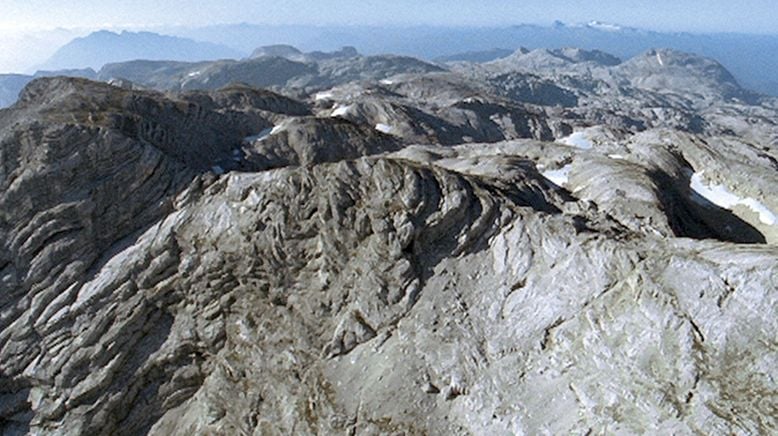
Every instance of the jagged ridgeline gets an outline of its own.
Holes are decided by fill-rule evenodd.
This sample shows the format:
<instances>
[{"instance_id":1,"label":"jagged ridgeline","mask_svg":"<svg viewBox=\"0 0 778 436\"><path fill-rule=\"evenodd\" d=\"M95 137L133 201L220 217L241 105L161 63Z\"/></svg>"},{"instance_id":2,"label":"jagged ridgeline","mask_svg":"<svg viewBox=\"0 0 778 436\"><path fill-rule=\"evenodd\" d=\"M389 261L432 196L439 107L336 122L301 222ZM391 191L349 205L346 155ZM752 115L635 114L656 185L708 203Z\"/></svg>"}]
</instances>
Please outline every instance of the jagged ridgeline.
<instances>
[{"instance_id":1,"label":"jagged ridgeline","mask_svg":"<svg viewBox=\"0 0 778 436\"><path fill-rule=\"evenodd\" d=\"M107 65L89 78L39 78L27 84L12 107L0 111L0 432L4 434L634 434L770 434L776 432L776 288L778 284L778 102L744 90L720 64L694 55L658 49L624 61L602 52L578 50L520 50L496 61L433 63L400 56L362 56L350 47L334 53L304 53L290 46L263 47L247 60L196 62L138 61Z\"/></svg>"}]
</instances>

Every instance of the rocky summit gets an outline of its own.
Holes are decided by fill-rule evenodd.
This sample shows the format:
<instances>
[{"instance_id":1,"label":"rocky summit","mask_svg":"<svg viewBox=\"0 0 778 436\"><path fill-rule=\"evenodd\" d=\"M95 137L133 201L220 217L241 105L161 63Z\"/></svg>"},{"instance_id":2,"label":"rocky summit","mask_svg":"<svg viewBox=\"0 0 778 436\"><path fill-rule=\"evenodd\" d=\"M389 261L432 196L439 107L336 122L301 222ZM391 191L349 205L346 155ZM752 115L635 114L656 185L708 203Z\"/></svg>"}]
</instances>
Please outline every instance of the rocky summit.
<instances>
[{"instance_id":1,"label":"rocky summit","mask_svg":"<svg viewBox=\"0 0 778 436\"><path fill-rule=\"evenodd\" d=\"M276 46L259 49L250 60L195 63L137 61L103 67L96 80L59 77L33 79L12 107L0 111L0 433L68 435L244 435L776 434L778 427L778 100L745 90L714 60L658 48L628 60L578 49L519 51L497 61L435 64L398 56L362 56L350 47L329 55Z\"/></svg>"}]
</instances>

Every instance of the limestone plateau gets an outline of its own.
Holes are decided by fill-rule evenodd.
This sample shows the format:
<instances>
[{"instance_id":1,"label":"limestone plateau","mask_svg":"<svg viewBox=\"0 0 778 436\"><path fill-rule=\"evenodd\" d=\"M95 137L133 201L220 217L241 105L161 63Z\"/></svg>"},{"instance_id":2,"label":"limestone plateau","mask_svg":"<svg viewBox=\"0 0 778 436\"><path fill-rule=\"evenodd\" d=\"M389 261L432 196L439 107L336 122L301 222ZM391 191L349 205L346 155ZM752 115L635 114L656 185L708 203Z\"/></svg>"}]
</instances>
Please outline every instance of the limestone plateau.
<instances>
[{"instance_id":1,"label":"limestone plateau","mask_svg":"<svg viewBox=\"0 0 778 436\"><path fill-rule=\"evenodd\" d=\"M576 49L520 51L492 62L435 64L400 56L362 56L350 47L335 53L308 53L278 45L258 50L250 60L189 63L139 61L106 66L92 79L57 77L33 79L9 109L0 110L0 433L62 435L257 435L774 434L778 433L778 100L744 90L716 61L670 50L652 50L625 62L604 53Z\"/></svg>"}]
</instances>

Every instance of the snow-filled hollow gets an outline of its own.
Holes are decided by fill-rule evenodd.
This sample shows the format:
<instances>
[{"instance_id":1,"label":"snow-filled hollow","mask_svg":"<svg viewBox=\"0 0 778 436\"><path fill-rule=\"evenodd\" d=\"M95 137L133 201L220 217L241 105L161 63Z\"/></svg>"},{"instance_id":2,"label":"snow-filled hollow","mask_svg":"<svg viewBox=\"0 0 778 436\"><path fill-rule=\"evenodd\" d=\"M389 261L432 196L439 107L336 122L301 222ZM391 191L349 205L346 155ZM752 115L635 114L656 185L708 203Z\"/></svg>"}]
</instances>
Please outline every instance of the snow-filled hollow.
<instances>
[{"instance_id":1,"label":"snow-filled hollow","mask_svg":"<svg viewBox=\"0 0 778 436\"><path fill-rule=\"evenodd\" d=\"M340 106L335 109L330 116L335 117L343 116L345 115L351 110L352 106L348 105L349 106Z\"/></svg>"},{"instance_id":2,"label":"snow-filled hollow","mask_svg":"<svg viewBox=\"0 0 778 436\"><path fill-rule=\"evenodd\" d=\"M690 187L696 194L710 202L722 208L730 210L736 206L743 206L747 207L759 215L760 222L766 225L772 226L778 224L778 216L764 204L753 198L744 198L737 195L730 191L726 186L718 184L706 184L703 178L703 171L693 173L691 177Z\"/></svg>"},{"instance_id":3,"label":"snow-filled hollow","mask_svg":"<svg viewBox=\"0 0 778 436\"><path fill-rule=\"evenodd\" d=\"M314 98L316 101L329 100L333 99L334 95L331 91L327 91L323 92L320 92L316 94L315 94Z\"/></svg>"},{"instance_id":4,"label":"snow-filled hollow","mask_svg":"<svg viewBox=\"0 0 778 436\"><path fill-rule=\"evenodd\" d=\"M267 128L258 133L259 134L249 136L244 138L244 142L251 143L262 141L273 135L278 134L286 128L286 123L282 123L270 128Z\"/></svg>"},{"instance_id":5,"label":"snow-filled hollow","mask_svg":"<svg viewBox=\"0 0 778 436\"><path fill-rule=\"evenodd\" d=\"M383 133L390 134L394 131L394 127L393 126L381 123L379 123L375 125L375 130L379 131Z\"/></svg>"},{"instance_id":6,"label":"snow-filled hollow","mask_svg":"<svg viewBox=\"0 0 778 436\"><path fill-rule=\"evenodd\" d=\"M665 66L664 62L661 56L661 53L657 52L656 54L656 58L660 66Z\"/></svg>"},{"instance_id":7,"label":"snow-filled hollow","mask_svg":"<svg viewBox=\"0 0 778 436\"><path fill-rule=\"evenodd\" d=\"M584 132L580 131L579 132L575 132L569 136L563 138L559 140L560 143L581 149L587 150L592 148L593 146L592 142L588 139Z\"/></svg>"},{"instance_id":8,"label":"snow-filled hollow","mask_svg":"<svg viewBox=\"0 0 778 436\"><path fill-rule=\"evenodd\" d=\"M554 170L550 170L541 172L541 175L553 183L558 186L563 187L569 182L569 175L572 168L572 163L558 169Z\"/></svg>"},{"instance_id":9,"label":"snow-filled hollow","mask_svg":"<svg viewBox=\"0 0 778 436\"><path fill-rule=\"evenodd\" d=\"M267 128L258 133L259 134L249 136L244 138L245 143L246 142L251 143L264 140L265 139L272 134L272 133L275 128L275 127L271 128Z\"/></svg>"}]
</instances>

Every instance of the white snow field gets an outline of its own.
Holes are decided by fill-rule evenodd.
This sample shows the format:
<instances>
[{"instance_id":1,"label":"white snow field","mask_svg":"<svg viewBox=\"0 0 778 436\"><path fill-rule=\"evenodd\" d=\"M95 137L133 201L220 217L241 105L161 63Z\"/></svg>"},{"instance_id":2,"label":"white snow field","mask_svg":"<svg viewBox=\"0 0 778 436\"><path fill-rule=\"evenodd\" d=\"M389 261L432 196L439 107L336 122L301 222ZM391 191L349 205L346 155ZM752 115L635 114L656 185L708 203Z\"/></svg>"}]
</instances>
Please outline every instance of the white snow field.
<instances>
[{"instance_id":1,"label":"white snow field","mask_svg":"<svg viewBox=\"0 0 778 436\"><path fill-rule=\"evenodd\" d=\"M757 200L752 198L743 198L733 193L723 185L715 184L706 184L703 178L704 171L700 171L694 173L691 177L690 187L695 193L718 206L729 210L738 205L746 206L759 215L760 221L764 224L772 226L778 224L778 216L766 206Z\"/></svg>"}]
</instances>

